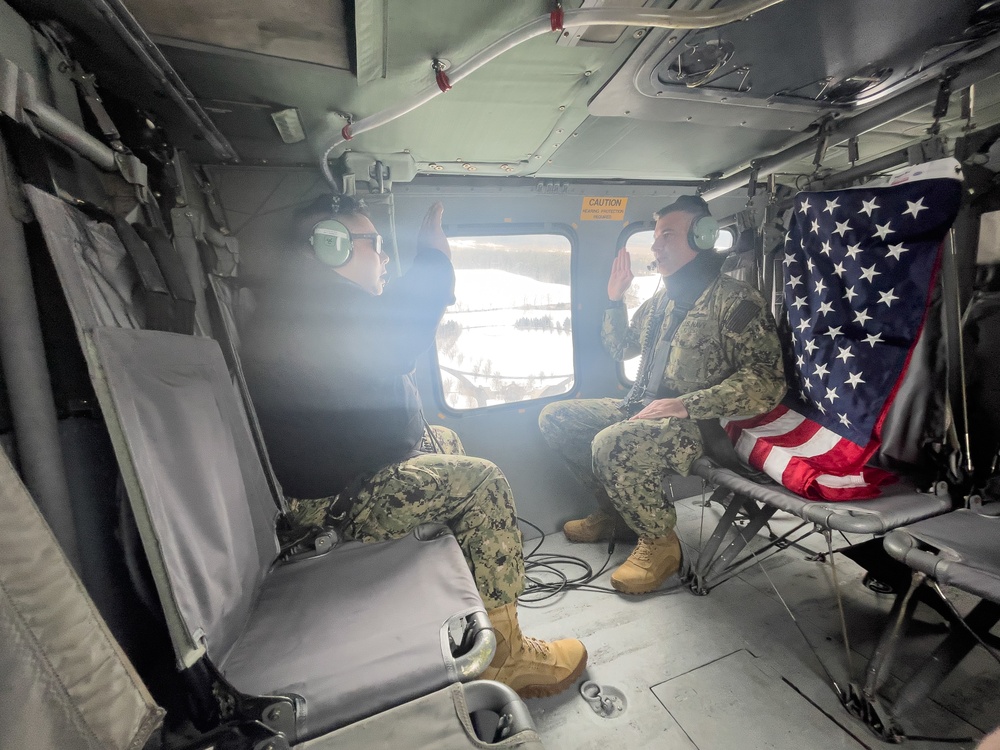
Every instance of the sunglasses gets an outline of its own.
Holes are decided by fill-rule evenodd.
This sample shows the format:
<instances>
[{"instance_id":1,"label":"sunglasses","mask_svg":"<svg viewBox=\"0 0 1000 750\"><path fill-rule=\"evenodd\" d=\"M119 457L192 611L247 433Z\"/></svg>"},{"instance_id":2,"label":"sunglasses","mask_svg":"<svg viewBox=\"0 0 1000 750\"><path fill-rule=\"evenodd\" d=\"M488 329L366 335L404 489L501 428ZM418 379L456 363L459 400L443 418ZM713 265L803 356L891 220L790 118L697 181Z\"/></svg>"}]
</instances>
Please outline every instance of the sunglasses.
<instances>
[{"instance_id":1,"label":"sunglasses","mask_svg":"<svg viewBox=\"0 0 1000 750\"><path fill-rule=\"evenodd\" d=\"M352 241L358 239L367 239L372 241L376 253L380 255L383 253L382 246L382 236L377 233L352 233L351 236Z\"/></svg>"}]
</instances>

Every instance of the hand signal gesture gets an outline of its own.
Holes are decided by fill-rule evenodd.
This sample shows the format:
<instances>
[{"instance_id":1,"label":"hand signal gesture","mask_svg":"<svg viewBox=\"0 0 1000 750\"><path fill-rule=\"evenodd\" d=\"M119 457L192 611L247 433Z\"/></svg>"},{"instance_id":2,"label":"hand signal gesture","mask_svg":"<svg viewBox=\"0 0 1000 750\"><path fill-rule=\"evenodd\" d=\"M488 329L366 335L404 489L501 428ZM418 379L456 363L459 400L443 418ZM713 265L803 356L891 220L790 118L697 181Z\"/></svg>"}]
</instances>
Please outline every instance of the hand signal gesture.
<instances>
[{"instance_id":1,"label":"hand signal gesture","mask_svg":"<svg viewBox=\"0 0 1000 750\"><path fill-rule=\"evenodd\" d=\"M428 210L423 221L418 237L418 245L436 248L441 251L446 257L451 258L451 251L448 239L442 227L443 207L442 202L435 202Z\"/></svg>"},{"instance_id":2,"label":"hand signal gesture","mask_svg":"<svg viewBox=\"0 0 1000 750\"><path fill-rule=\"evenodd\" d=\"M631 260L630 255L625 248L621 248L614 259L608 285L608 296L610 300L615 301L621 300L633 281L634 276L631 269Z\"/></svg>"}]
</instances>

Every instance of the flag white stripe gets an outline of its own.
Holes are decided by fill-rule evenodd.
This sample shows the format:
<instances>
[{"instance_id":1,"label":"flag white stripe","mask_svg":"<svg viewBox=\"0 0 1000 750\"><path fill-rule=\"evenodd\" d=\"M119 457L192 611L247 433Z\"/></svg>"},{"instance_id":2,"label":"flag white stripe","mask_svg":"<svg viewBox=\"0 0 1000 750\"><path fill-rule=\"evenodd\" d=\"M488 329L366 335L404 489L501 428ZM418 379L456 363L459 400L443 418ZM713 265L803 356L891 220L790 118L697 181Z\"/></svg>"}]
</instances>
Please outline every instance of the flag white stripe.
<instances>
[{"instance_id":1,"label":"flag white stripe","mask_svg":"<svg viewBox=\"0 0 1000 750\"><path fill-rule=\"evenodd\" d=\"M738 439L735 446L737 454L744 460L748 459L758 439L786 434L805 421L805 416L790 410L771 422L760 426L744 430Z\"/></svg>"},{"instance_id":2,"label":"flag white stripe","mask_svg":"<svg viewBox=\"0 0 1000 750\"><path fill-rule=\"evenodd\" d=\"M842 437L822 427L809 440L797 446L783 447L773 447L763 465L763 471L780 482L785 470L793 458L800 457L813 457L825 453L835 447Z\"/></svg>"},{"instance_id":3,"label":"flag white stripe","mask_svg":"<svg viewBox=\"0 0 1000 750\"><path fill-rule=\"evenodd\" d=\"M815 479L816 483L828 488L845 488L860 487L868 485L863 475L859 473L850 475L840 476L826 474L820 475Z\"/></svg>"}]
</instances>

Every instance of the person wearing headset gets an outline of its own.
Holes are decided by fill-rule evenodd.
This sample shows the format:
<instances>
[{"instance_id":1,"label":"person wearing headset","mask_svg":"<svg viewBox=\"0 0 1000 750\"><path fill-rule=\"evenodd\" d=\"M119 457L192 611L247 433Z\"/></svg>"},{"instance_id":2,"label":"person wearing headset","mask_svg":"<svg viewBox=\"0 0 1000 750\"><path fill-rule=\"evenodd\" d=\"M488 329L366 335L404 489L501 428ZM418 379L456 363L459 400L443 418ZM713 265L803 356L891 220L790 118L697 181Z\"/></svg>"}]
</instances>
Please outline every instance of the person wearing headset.
<instances>
[{"instance_id":1,"label":"person wearing headset","mask_svg":"<svg viewBox=\"0 0 1000 750\"><path fill-rule=\"evenodd\" d=\"M580 399L550 403L540 413L539 426L544 437L597 500L598 510L583 519L566 522L563 532L572 542L592 542L634 532L639 542L625 563L611 574L612 586L625 595L653 592L680 569L682 557L669 481L670 475L687 475L693 462L704 453L703 431L719 430L718 418L759 415L777 406L786 391L783 364L775 323L761 294L745 283L720 273L723 258L713 250L719 229L704 200L695 196L683 196L657 213L652 248L663 287L638 308L630 323L623 299L634 278L628 251L620 249L612 265L601 340L616 361L641 356L637 379L625 399Z\"/></svg>"},{"instance_id":2,"label":"person wearing headset","mask_svg":"<svg viewBox=\"0 0 1000 750\"><path fill-rule=\"evenodd\" d=\"M417 358L431 347L445 308L454 302L454 272L448 240L442 228L443 206L436 202L430 209L419 232L416 255L405 274L387 282L388 257L382 248L382 239L359 203L347 197L322 196L295 219L294 246L244 331L241 358L272 463L288 500L291 520L297 528L334 527L346 537L368 543L402 536L424 523L443 523L451 528L471 569L497 637L497 653L482 677L502 681L526 698L553 695L570 686L582 674L588 658L584 645L574 638L548 642L522 636L515 605L523 587L522 541L510 486L499 468L487 460L465 455L455 432L425 423L413 374Z\"/></svg>"}]
</instances>

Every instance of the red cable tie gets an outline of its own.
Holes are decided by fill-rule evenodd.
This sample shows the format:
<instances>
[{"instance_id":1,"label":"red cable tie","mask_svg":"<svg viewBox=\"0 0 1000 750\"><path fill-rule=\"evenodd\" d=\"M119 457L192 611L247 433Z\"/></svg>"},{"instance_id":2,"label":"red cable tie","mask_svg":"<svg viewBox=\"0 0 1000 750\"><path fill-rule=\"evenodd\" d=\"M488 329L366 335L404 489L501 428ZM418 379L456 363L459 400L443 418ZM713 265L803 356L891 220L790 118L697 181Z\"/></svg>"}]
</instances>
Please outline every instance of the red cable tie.
<instances>
[{"instance_id":1,"label":"red cable tie","mask_svg":"<svg viewBox=\"0 0 1000 750\"><path fill-rule=\"evenodd\" d=\"M550 16L551 30L556 31L562 31L564 27L564 12L561 5L557 5L555 9L550 12Z\"/></svg>"},{"instance_id":2,"label":"red cable tie","mask_svg":"<svg viewBox=\"0 0 1000 750\"><path fill-rule=\"evenodd\" d=\"M347 123L343 128L341 132L343 137L345 141L351 140L353 136L350 131L351 123Z\"/></svg>"},{"instance_id":3,"label":"red cable tie","mask_svg":"<svg viewBox=\"0 0 1000 750\"><path fill-rule=\"evenodd\" d=\"M438 86L442 92L446 92L452 88L448 77L446 73L443 69L438 69L436 72L436 81Z\"/></svg>"}]
</instances>

